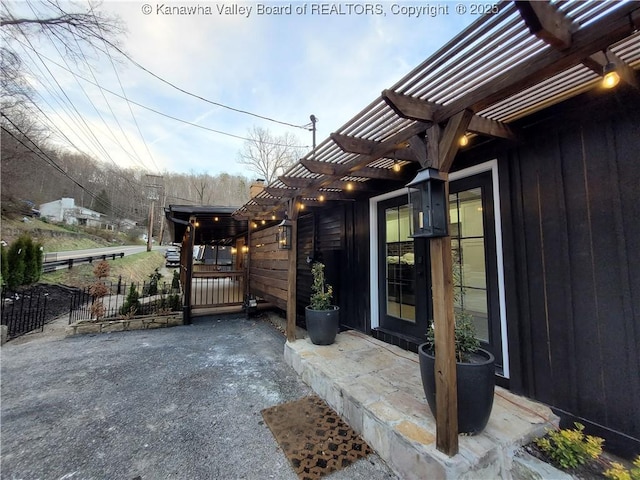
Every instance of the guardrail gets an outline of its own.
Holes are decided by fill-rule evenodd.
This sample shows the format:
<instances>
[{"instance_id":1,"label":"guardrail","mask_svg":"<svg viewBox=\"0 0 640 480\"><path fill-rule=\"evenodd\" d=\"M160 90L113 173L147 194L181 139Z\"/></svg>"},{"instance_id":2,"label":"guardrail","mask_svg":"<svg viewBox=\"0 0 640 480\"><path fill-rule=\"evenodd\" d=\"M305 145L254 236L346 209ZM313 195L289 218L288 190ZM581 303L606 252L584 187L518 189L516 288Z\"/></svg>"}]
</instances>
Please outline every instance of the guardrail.
<instances>
[{"instance_id":1,"label":"guardrail","mask_svg":"<svg viewBox=\"0 0 640 480\"><path fill-rule=\"evenodd\" d=\"M72 258L61 260L47 260L51 254L46 254L43 264L43 273L48 273L56 271L60 267L66 266L69 270L76 264L91 263L95 260L103 260L121 258L125 256L124 251L119 253L107 254L87 256L85 257Z\"/></svg>"}]
</instances>

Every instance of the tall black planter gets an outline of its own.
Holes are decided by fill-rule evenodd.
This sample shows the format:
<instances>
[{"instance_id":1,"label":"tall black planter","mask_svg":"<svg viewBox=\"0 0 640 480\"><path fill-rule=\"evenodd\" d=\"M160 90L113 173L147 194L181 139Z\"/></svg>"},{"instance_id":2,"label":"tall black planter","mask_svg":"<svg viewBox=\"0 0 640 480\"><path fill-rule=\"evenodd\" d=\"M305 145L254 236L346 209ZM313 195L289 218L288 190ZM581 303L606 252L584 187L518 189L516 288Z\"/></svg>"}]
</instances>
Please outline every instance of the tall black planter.
<instances>
[{"instance_id":1,"label":"tall black planter","mask_svg":"<svg viewBox=\"0 0 640 480\"><path fill-rule=\"evenodd\" d=\"M458 432L473 435L483 430L488 422L492 408L495 385L495 370L494 363L495 359L492 353L481 348L471 356L470 362L464 363L456 363L458 410ZM436 417L436 402L434 369L435 357L428 352L427 344L423 344L418 347L421 374L424 392L432 414Z\"/></svg>"},{"instance_id":2,"label":"tall black planter","mask_svg":"<svg viewBox=\"0 0 640 480\"><path fill-rule=\"evenodd\" d=\"M334 343L336 335L339 329L339 307L333 306L328 310L313 310L308 305L305 309L305 316L308 334L311 341L317 345L329 345Z\"/></svg>"}]
</instances>

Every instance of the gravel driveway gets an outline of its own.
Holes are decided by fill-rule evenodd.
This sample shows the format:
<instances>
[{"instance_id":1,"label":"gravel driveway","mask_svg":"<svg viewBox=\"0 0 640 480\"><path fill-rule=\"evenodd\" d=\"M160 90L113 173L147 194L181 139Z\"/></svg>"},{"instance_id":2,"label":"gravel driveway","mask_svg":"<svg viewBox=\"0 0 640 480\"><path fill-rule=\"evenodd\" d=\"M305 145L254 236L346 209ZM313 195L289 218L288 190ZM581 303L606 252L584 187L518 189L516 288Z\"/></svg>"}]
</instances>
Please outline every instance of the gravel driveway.
<instances>
[{"instance_id":1,"label":"gravel driveway","mask_svg":"<svg viewBox=\"0 0 640 480\"><path fill-rule=\"evenodd\" d=\"M16 343L10 342L2 347L1 407L2 479L270 479L297 479L260 415L261 409L311 394L310 390L283 361L284 337L270 323L257 319L248 320L241 316L198 318L193 325L163 329L70 337L52 336ZM325 478L336 479L387 479L395 477L377 455L373 455Z\"/></svg>"}]
</instances>

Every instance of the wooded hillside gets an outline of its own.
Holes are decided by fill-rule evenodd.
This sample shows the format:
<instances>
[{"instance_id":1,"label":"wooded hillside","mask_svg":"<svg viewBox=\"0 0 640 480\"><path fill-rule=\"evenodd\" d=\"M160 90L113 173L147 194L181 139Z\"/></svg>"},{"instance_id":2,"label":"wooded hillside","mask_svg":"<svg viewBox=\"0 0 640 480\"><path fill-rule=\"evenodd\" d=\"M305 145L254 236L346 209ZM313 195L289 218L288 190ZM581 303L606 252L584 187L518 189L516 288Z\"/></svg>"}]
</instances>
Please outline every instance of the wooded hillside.
<instances>
[{"instance_id":1,"label":"wooded hillside","mask_svg":"<svg viewBox=\"0 0 640 480\"><path fill-rule=\"evenodd\" d=\"M157 204L195 204L229 206L240 206L248 200L250 180L246 177L224 173L213 176L205 173L182 174L169 172L153 173L152 177L147 176L150 172L134 169L127 169L97 161L87 155L56 150L34 129L28 132L22 129L18 131L10 127L2 129L1 144L1 197L3 214L19 213L26 201L33 202L37 209L40 204L66 197L74 198L77 205L107 214L114 220L130 219L146 226L151 196L157 196ZM149 185L159 185L162 187L149 189Z\"/></svg>"}]
</instances>

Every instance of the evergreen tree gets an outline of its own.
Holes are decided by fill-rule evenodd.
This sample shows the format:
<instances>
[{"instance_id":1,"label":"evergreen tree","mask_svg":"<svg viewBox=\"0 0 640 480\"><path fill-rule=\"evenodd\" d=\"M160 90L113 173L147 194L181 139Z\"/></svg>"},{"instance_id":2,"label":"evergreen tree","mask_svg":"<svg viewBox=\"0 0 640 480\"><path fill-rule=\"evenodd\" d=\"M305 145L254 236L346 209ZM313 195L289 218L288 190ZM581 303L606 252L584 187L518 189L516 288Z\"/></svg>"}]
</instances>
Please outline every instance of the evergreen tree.
<instances>
[{"instance_id":1,"label":"evergreen tree","mask_svg":"<svg viewBox=\"0 0 640 480\"><path fill-rule=\"evenodd\" d=\"M25 254L24 237L22 236L9 246L7 258L8 266L7 284L9 288L14 289L24 283L25 265Z\"/></svg>"}]
</instances>

